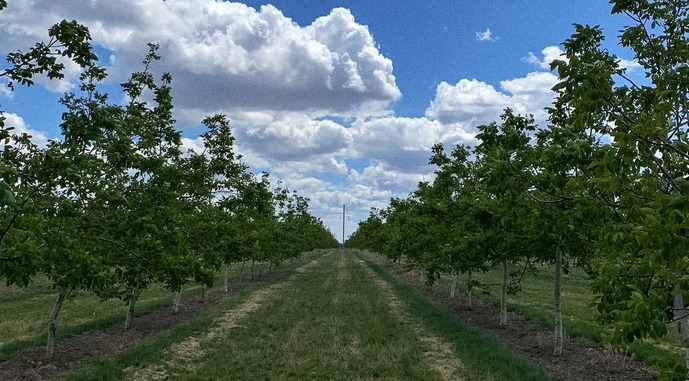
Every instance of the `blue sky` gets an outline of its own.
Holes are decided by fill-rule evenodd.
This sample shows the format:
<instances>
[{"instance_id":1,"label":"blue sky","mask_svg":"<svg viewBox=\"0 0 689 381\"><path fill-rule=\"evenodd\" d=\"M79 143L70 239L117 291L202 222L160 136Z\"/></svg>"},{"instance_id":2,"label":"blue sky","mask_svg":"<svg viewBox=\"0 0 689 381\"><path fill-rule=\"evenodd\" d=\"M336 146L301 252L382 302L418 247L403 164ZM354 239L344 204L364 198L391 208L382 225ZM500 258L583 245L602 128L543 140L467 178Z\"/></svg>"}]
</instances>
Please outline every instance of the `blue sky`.
<instances>
[{"instance_id":1,"label":"blue sky","mask_svg":"<svg viewBox=\"0 0 689 381\"><path fill-rule=\"evenodd\" d=\"M216 2L212 0L123 0L118 2L71 0L9 1L9 7L0 13L0 54L24 48L46 38L47 27L62 19L76 19L90 28L99 56L111 75L104 88L115 102L123 100L117 86L130 73L139 69L148 42L160 43L163 60L154 70L172 72L177 125L184 133L186 148L198 147L199 123L203 116L222 111L232 120L237 147L254 170L269 170L274 181L279 181L311 199L312 212L323 219L336 235L341 235L341 204L348 204L347 234L351 233L372 207L383 207L391 197L406 196L420 180L431 180L433 168L426 165L432 144L474 144L475 126L495 120L505 106L534 115L539 122L546 123L543 108L553 100L549 89L557 82L547 64L559 54L557 46L573 32L572 23L602 25L610 45L609 49L629 61L633 56L615 43L617 34L626 22L625 16L611 16L608 1L408 1L281 1ZM31 132L39 142L58 137L61 108L58 101L63 92L74 88L78 71L68 63L68 76L61 82L40 81L35 87L18 89L13 94L0 90L0 109L18 129ZM625 63L634 74L634 61Z\"/></svg>"}]
</instances>

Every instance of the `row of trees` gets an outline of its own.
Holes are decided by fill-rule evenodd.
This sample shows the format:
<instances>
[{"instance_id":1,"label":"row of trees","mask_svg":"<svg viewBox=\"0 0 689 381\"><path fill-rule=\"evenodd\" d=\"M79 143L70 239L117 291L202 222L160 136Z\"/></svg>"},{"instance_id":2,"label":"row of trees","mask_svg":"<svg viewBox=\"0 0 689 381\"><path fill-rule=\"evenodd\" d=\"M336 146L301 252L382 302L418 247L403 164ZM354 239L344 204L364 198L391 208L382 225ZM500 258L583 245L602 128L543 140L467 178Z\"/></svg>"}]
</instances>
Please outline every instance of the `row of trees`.
<instances>
[{"instance_id":1,"label":"row of trees","mask_svg":"<svg viewBox=\"0 0 689 381\"><path fill-rule=\"evenodd\" d=\"M371 249L395 259L404 256L407 264L425 270L430 283L442 273L473 273L499 264L504 272L501 324L506 324L505 295L510 284L507 275L511 266L520 266L517 275L535 263L555 264L555 355L562 355L562 326L559 284L564 254L591 274L591 283L601 320L615 324L610 339L616 345L643 338L664 336L673 322L689 346L688 311L683 301L689 294L688 218L689 208L689 142L686 137L689 118L689 1L651 2L612 1L612 12L628 14L631 25L621 31L620 44L631 49L646 78L637 84L628 77L618 58L602 47L604 37L599 27L575 25L576 31L563 45L565 54L551 65L562 81L553 89L558 95L549 112L549 126L539 129L531 118L505 110L501 121L478 127L480 143L474 148L458 146L448 155L441 144L433 147L430 163L437 167L433 183L423 183L406 199L392 199L388 208L372 213L349 240L348 245ZM683 366L674 373L680 380L686 377L687 369Z\"/></svg>"},{"instance_id":2,"label":"row of trees","mask_svg":"<svg viewBox=\"0 0 689 381\"><path fill-rule=\"evenodd\" d=\"M130 328L137 298L148 285L155 282L177 292L189 281L211 286L220 267L247 260L267 261L274 265L312 249L337 246L337 242L322 222L309 213L307 199L283 188L271 189L267 174L254 176L236 153L228 119L221 114L204 119L203 152L183 151L181 137L172 117L171 76L166 73L156 80L149 69L160 57L156 54L157 46L151 44L142 69L121 86L127 101L124 105L110 103L108 95L98 92L98 83L106 79L106 70L97 64L97 57L93 54L88 29L75 22L64 21L49 30L50 42L38 44L26 53L19 52L8 55L9 67L0 73L0 77L8 78L11 89L15 84L32 85L34 75L62 78L60 57L71 59L82 67L79 90L63 96L62 137L39 147L25 134L19 134L0 116L0 276L9 285L27 286L36 274L44 274L59 292L49 323L47 353L53 354L58 315L65 297L71 289L89 290L104 299L119 298L127 303L126 329Z\"/></svg>"}]
</instances>

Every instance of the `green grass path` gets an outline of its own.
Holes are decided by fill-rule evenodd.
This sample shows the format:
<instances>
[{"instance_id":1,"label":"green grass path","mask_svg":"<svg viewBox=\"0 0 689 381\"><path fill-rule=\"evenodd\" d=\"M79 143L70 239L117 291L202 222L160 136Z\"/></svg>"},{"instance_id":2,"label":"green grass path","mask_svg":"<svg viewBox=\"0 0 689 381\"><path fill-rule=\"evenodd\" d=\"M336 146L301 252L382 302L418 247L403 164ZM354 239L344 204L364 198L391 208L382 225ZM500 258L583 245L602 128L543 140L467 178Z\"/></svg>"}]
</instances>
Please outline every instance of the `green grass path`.
<instances>
[{"instance_id":1,"label":"green grass path","mask_svg":"<svg viewBox=\"0 0 689 381\"><path fill-rule=\"evenodd\" d=\"M289 379L354 380L548 380L544 375L526 362L474 330L468 329L453 319L449 311L436 307L409 287L396 281L377 267L350 251L332 250L296 270L293 275L279 282L239 294L191 324L177 328L145 342L131 353L114 358L95 361L71 375L69 379L96 379L107 374L113 379L147 380L158 379L193 380L278 380Z\"/></svg>"}]
</instances>

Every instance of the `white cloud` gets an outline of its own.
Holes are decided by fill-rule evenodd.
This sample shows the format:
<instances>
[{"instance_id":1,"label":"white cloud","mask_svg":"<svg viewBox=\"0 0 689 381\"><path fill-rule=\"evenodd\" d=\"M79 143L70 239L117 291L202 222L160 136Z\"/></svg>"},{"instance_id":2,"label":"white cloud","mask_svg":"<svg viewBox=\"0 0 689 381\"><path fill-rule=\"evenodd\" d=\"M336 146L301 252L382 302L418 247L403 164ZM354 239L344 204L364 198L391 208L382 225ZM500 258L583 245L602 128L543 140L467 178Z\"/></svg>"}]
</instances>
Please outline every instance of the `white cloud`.
<instances>
[{"instance_id":1,"label":"white cloud","mask_svg":"<svg viewBox=\"0 0 689 381\"><path fill-rule=\"evenodd\" d=\"M492 33L488 27L484 32L475 32L476 38L479 41L489 41L494 42L495 40Z\"/></svg>"},{"instance_id":2,"label":"white cloud","mask_svg":"<svg viewBox=\"0 0 689 381\"><path fill-rule=\"evenodd\" d=\"M453 146L459 143L468 144L473 143L474 133L466 129L464 125L456 123L446 124L425 118L411 118L389 117L369 120L356 120L351 127L353 139L352 152L359 157L370 158L385 165L390 169L404 173L419 173L428 171L428 160L430 156L430 150L433 145L440 142Z\"/></svg>"},{"instance_id":3,"label":"white cloud","mask_svg":"<svg viewBox=\"0 0 689 381\"><path fill-rule=\"evenodd\" d=\"M31 129L19 115L12 113L3 113L2 115L4 118L5 128L12 127L14 128L13 133L20 135L25 133L31 137L32 142L40 147L44 147L47 145L48 139L45 133L35 130Z\"/></svg>"},{"instance_id":4,"label":"white cloud","mask_svg":"<svg viewBox=\"0 0 689 381\"><path fill-rule=\"evenodd\" d=\"M140 69L147 42L158 43L164 60L156 65L158 71L172 72L175 101L180 108L208 110L243 108L278 110L327 110L332 113L345 112L371 102L376 102L384 107L401 96L392 73L392 62L380 54L367 27L357 23L349 10L340 8L306 26L300 26L269 4L257 10L240 3L205 0L171 1L149 0L127 0L116 2L86 2L79 0L65 0L58 2L18 2L4 11L0 26L4 42L0 44L0 50L12 50L25 47L26 40L45 39L45 31L48 26L64 18L76 19L89 27L95 43L114 52L110 60L116 64L110 71L119 81L132 71Z\"/></svg>"},{"instance_id":5,"label":"white cloud","mask_svg":"<svg viewBox=\"0 0 689 381\"><path fill-rule=\"evenodd\" d=\"M442 81L436 90L436 95L430 106L426 111L426 117L431 120L436 120L443 124L454 123L465 123L474 126L489 123L497 119L503 109L509 105L511 100L509 96L495 90L493 86L474 79L462 79L454 86Z\"/></svg>"},{"instance_id":6,"label":"white cloud","mask_svg":"<svg viewBox=\"0 0 689 381\"><path fill-rule=\"evenodd\" d=\"M330 120L316 120L309 118L306 114L296 113L263 113L244 114L245 120L235 120L235 134L245 147L257 152L261 152L264 157L279 161L305 161L319 155L337 155L351 143L352 137L348 129Z\"/></svg>"},{"instance_id":7,"label":"white cloud","mask_svg":"<svg viewBox=\"0 0 689 381\"><path fill-rule=\"evenodd\" d=\"M562 55L565 53L560 47L556 46L550 46L545 48L541 52L544 58L540 59L531 52L530 51L528 56L522 58L523 61L537 66L542 69L550 71L551 63L555 60L560 60L567 61L566 57Z\"/></svg>"},{"instance_id":8,"label":"white cloud","mask_svg":"<svg viewBox=\"0 0 689 381\"><path fill-rule=\"evenodd\" d=\"M642 67L637 60L633 60L619 59L618 63L620 67L627 70L628 71L633 71L638 69L642 69Z\"/></svg>"},{"instance_id":9,"label":"white cloud","mask_svg":"<svg viewBox=\"0 0 689 381\"><path fill-rule=\"evenodd\" d=\"M533 72L524 77L501 81L501 91L496 90L493 86L477 80L463 79L453 86L443 81L438 87L435 98L426 112L426 117L431 120L436 120L444 124L459 123L473 127L499 120L500 115L506 107L510 107L516 112L522 114L533 114L539 124L544 124L547 116L543 108L550 106L555 96L551 89L558 81L557 77L551 73L539 72Z\"/></svg>"}]
</instances>

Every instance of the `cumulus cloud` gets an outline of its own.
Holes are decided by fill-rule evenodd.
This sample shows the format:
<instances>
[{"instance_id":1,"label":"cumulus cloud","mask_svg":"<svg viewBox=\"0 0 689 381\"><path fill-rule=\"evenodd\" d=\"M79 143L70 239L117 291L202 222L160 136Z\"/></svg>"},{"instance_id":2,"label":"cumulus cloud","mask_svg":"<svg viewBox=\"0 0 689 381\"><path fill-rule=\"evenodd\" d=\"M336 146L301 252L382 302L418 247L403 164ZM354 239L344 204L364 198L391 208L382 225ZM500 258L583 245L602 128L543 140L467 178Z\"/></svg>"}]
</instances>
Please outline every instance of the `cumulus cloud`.
<instances>
[{"instance_id":1,"label":"cumulus cloud","mask_svg":"<svg viewBox=\"0 0 689 381\"><path fill-rule=\"evenodd\" d=\"M304 161L320 155L336 155L349 146L352 139L351 134L348 129L330 120L316 120L309 118L306 114L294 113L254 113L243 120L235 121L235 133L244 146L256 152L261 152L262 156L278 161Z\"/></svg>"},{"instance_id":2,"label":"cumulus cloud","mask_svg":"<svg viewBox=\"0 0 689 381\"><path fill-rule=\"evenodd\" d=\"M631 71L639 69L643 68L642 67L637 60L633 60L619 59L618 63L620 67L627 70L627 71Z\"/></svg>"},{"instance_id":3,"label":"cumulus cloud","mask_svg":"<svg viewBox=\"0 0 689 381\"><path fill-rule=\"evenodd\" d=\"M537 121L541 124L545 123L546 114L544 108L550 106L555 96L551 89L558 81L557 77L551 73L541 72L533 72L524 77L502 81L500 91L496 90L493 86L475 79L463 79L453 86L443 81L437 88L435 98L426 112L426 117L431 120L435 120L444 124L459 123L473 127L499 120L500 115L507 106L521 114L533 114Z\"/></svg>"},{"instance_id":4,"label":"cumulus cloud","mask_svg":"<svg viewBox=\"0 0 689 381\"><path fill-rule=\"evenodd\" d=\"M566 57L563 56L564 52L560 47L556 46L550 46L543 49L541 53L543 57L539 58L530 51L528 56L522 58L522 61L535 65L544 70L550 70L551 64L554 60L562 60L567 61Z\"/></svg>"},{"instance_id":5,"label":"cumulus cloud","mask_svg":"<svg viewBox=\"0 0 689 381\"><path fill-rule=\"evenodd\" d=\"M13 133L18 135L25 134L31 136L32 142L40 147L45 147L49 140L45 134L45 133L35 130L31 129L25 122L22 117L16 114L12 113L4 113L1 115L5 118L4 122L6 128L10 127L14 128Z\"/></svg>"},{"instance_id":6,"label":"cumulus cloud","mask_svg":"<svg viewBox=\"0 0 689 381\"><path fill-rule=\"evenodd\" d=\"M488 27L485 31L481 32L475 32L476 38L479 41L490 41L494 43L495 39L493 36L493 34L489 28Z\"/></svg>"},{"instance_id":7,"label":"cumulus cloud","mask_svg":"<svg viewBox=\"0 0 689 381\"><path fill-rule=\"evenodd\" d=\"M85 2L78 0L66 0L58 2L18 2L4 11L0 26L4 41L0 48L9 51L11 43L44 38L46 28L63 18L76 19L89 27L95 43L113 52L111 73L122 78L129 72L140 69L140 62L146 51L146 42L158 43L164 61L158 64L160 71L170 71L174 77L173 94L180 107L207 110L242 108L262 110L328 110L332 112L346 112L369 102L381 102L385 105L401 96L392 73L392 62L379 52L367 27L357 23L349 10L340 7L306 26L300 26L269 4L257 10L240 3L205 0L174 1L146 0L126 0L118 2Z\"/></svg>"},{"instance_id":8,"label":"cumulus cloud","mask_svg":"<svg viewBox=\"0 0 689 381\"><path fill-rule=\"evenodd\" d=\"M431 147L439 141L449 145L464 144L472 144L475 134L460 123L444 124L436 120L430 120L426 118L412 118L388 117L369 120L356 120L351 127L353 139L352 151L356 156L374 159L379 163L385 164L387 168L404 173L424 173L428 171L428 162Z\"/></svg>"}]
</instances>

